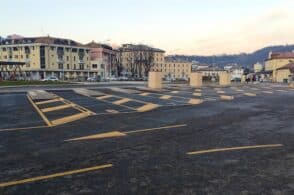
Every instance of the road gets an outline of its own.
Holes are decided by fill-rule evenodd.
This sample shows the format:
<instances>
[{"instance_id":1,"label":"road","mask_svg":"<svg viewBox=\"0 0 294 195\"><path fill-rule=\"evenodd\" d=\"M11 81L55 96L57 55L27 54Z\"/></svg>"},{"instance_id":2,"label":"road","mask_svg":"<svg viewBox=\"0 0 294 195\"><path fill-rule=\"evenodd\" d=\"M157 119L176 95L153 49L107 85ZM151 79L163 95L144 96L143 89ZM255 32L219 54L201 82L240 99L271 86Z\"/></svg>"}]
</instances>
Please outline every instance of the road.
<instances>
[{"instance_id":1,"label":"road","mask_svg":"<svg viewBox=\"0 0 294 195\"><path fill-rule=\"evenodd\" d=\"M30 102L26 93L5 93L0 95L0 156L0 194L245 194L294 194L294 90L282 85L260 84L258 85L243 85L223 88L207 87L200 89L193 89L185 85L167 87L162 91L150 91L146 88L126 87L121 91L116 88L106 86L92 90L104 94L96 97L80 95L70 89L59 90L49 89L48 92L56 94L56 99L50 102ZM234 97L230 99L224 99L220 96Z\"/></svg>"}]
</instances>

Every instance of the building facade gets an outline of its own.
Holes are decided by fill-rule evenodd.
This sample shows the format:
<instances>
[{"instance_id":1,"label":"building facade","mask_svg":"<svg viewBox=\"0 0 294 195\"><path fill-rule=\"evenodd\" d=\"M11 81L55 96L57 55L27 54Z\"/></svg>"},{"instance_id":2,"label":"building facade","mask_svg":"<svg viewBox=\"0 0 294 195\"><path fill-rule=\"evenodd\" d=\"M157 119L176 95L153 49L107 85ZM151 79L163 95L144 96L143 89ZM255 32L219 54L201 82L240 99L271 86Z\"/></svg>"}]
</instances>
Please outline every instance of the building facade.
<instances>
[{"instance_id":1,"label":"building facade","mask_svg":"<svg viewBox=\"0 0 294 195\"><path fill-rule=\"evenodd\" d=\"M192 63L190 62L181 61L171 60L166 59L164 63L158 64L154 66L154 69L162 72L162 75L165 79L170 80L174 80L181 79L188 80L190 77L192 69Z\"/></svg>"},{"instance_id":2,"label":"building facade","mask_svg":"<svg viewBox=\"0 0 294 195\"><path fill-rule=\"evenodd\" d=\"M137 77L139 78L146 77L148 73L151 69L155 67L162 66L164 63L164 57L165 51L155 48L144 45L124 44L118 50L118 55L120 67L118 73L120 75L132 77Z\"/></svg>"},{"instance_id":3,"label":"building facade","mask_svg":"<svg viewBox=\"0 0 294 195\"><path fill-rule=\"evenodd\" d=\"M6 61L23 62L26 64L21 67L23 75L19 75L26 79L39 80L51 76L55 76L63 80L77 80L75 79L83 80L90 76L97 75L97 71L91 69L90 54L89 56L90 49L79 43L69 39L55 38L47 36L48 37L15 38L2 40L0 43L0 61ZM13 69L7 67L8 71Z\"/></svg>"},{"instance_id":4,"label":"building facade","mask_svg":"<svg viewBox=\"0 0 294 195\"><path fill-rule=\"evenodd\" d=\"M278 69L290 63L294 62L294 52L273 52L275 53L270 52L268 58L265 62L265 71L270 72L271 72L271 76L273 81L276 82L281 82L281 78L280 75L278 80L277 76L277 69ZM285 79L287 79L286 76Z\"/></svg>"},{"instance_id":5,"label":"building facade","mask_svg":"<svg viewBox=\"0 0 294 195\"><path fill-rule=\"evenodd\" d=\"M90 49L91 71L92 70L98 71L98 75L102 78L104 79L108 77L115 77L118 75L118 71L117 67L118 63L117 55L117 51L112 48L111 46L104 44L96 43L93 41L85 45Z\"/></svg>"}]
</instances>

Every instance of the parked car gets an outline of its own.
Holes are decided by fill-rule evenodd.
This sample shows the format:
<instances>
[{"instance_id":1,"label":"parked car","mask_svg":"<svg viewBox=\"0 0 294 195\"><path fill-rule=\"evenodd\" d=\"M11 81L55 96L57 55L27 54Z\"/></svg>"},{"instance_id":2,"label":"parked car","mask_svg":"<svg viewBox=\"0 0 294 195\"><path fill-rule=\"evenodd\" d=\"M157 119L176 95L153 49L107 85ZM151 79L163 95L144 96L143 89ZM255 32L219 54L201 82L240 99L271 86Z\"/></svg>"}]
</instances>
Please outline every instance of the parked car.
<instances>
[{"instance_id":1,"label":"parked car","mask_svg":"<svg viewBox=\"0 0 294 195\"><path fill-rule=\"evenodd\" d=\"M87 80L89 82L97 82L101 80L97 77L88 77Z\"/></svg>"},{"instance_id":2,"label":"parked car","mask_svg":"<svg viewBox=\"0 0 294 195\"><path fill-rule=\"evenodd\" d=\"M58 81L59 79L58 78L54 76L50 76L50 77L45 78L41 81Z\"/></svg>"}]
</instances>

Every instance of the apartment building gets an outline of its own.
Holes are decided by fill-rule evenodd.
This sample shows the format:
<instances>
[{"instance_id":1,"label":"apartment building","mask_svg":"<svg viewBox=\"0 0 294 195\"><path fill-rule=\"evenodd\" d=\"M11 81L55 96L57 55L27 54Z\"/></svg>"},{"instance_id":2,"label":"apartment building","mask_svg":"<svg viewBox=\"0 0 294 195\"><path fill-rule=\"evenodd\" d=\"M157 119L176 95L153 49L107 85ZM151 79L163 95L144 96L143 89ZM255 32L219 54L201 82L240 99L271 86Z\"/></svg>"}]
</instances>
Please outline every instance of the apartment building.
<instances>
[{"instance_id":1,"label":"apartment building","mask_svg":"<svg viewBox=\"0 0 294 195\"><path fill-rule=\"evenodd\" d=\"M93 41L85 45L86 47L90 48L90 57L91 65L90 69L94 71L97 71L99 76L104 79L104 78L108 77L117 76L118 69L117 68L118 62L117 55L117 51L112 48L111 46L104 44L97 43Z\"/></svg>"},{"instance_id":2,"label":"apartment building","mask_svg":"<svg viewBox=\"0 0 294 195\"><path fill-rule=\"evenodd\" d=\"M265 71L270 72L271 72L272 80L275 82L283 82L284 80L288 80L288 78L290 75L283 73L281 73L282 69L281 68L289 64L290 63L294 62L294 52L270 52L268 58L265 62ZM283 72L285 72L284 70Z\"/></svg>"},{"instance_id":3,"label":"apartment building","mask_svg":"<svg viewBox=\"0 0 294 195\"><path fill-rule=\"evenodd\" d=\"M167 59L166 58L164 63L155 65L154 69L158 71L161 71L164 78L168 80L181 79L189 80L192 69L192 64L191 62L181 61Z\"/></svg>"},{"instance_id":4,"label":"apartment building","mask_svg":"<svg viewBox=\"0 0 294 195\"><path fill-rule=\"evenodd\" d=\"M25 65L21 67L23 75L19 75L26 79L39 80L51 76L55 76L61 79L69 80L74 79L79 79L83 80L87 77L97 75L97 71L90 68L91 63L89 54L90 50L89 48L75 41L69 39L57 38L47 36L45 37L25 37L9 38L1 40L0 45L0 61L7 62L25 62ZM9 71L13 71L12 67L8 66L6 69L9 75Z\"/></svg>"},{"instance_id":5,"label":"apartment building","mask_svg":"<svg viewBox=\"0 0 294 195\"><path fill-rule=\"evenodd\" d=\"M152 68L165 65L164 64L164 57L165 51L155 48L144 45L124 44L118 49L118 53L119 63L121 67L119 73L121 75L135 77L142 77L147 76L148 73Z\"/></svg>"}]
</instances>

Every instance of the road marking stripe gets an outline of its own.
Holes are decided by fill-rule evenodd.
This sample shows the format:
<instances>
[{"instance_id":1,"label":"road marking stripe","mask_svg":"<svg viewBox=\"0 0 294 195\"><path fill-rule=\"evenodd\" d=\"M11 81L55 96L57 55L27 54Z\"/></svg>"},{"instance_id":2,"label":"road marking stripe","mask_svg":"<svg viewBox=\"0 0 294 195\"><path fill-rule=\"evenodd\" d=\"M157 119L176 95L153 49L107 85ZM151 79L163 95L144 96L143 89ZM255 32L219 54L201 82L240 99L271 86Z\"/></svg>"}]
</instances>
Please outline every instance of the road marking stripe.
<instances>
[{"instance_id":1,"label":"road marking stripe","mask_svg":"<svg viewBox=\"0 0 294 195\"><path fill-rule=\"evenodd\" d=\"M113 97L112 95L103 95L105 96L96 97L96 99L102 100L107 99Z\"/></svg>"},{"instance_id":2,"label":"road marking stripe","mask_svg":"<svg viewBox=\"0 0 294 195\"><path fill-rule=\"evenodd\" d=\"M40 128L45 128L49 126L42 125L44 126L39 126L27 127L13 128L0 129L0 132L9 131L25 130L35 129Z\"/></svg>"},{"instance_id":3,"label":"road marking stripe","mask_svg":"<svg viewBox=\"0 0 294 195\"><path fill-rule=\"evenodd\" d=\"M138 95L144 96L147 96L151 93L142 93Z\"/></svg>"},{"instance_id":4,"label":"road marking stripe","mask_svg":"<svg viewBox=\"0 0 294 195\"><path fill-rule=\"evenodd\" d=\"M254 93L244 93L244 95L253 97L257 95Z\"/></svg>"},{"instance_id":5,"label":"road marking stripe","mask_svg":"<svg viewBox=\"0 0 294 195\"><path fill-rule=\"evenodd\" d=\"M63 140L67 142L70 141L75 141L88 140L97 139L110 138L126 136L128 134L144 132L151 131L166 129L176 128L188 126L186 124L182 124L180 125L176 125L166 126L154 128L142 129L138 130L126 131L114 131L103 133L102 133L91 135L81 137L73 138L67 140Z\"/></svg>"},{"instance_id":6,"label":"road marking stripe","mask_svg":"<svg viewBox=\"0 0 294 195\"><path fill-rule=\"evenodd\" d=\"M195 89L195 92L201 92L203 90L199 89Z\"/></svg>"},{"instance_id":7,"label":"road marking stripe","mask_svg":"<svg viewBox=\"0 0 294 195\"><path fill-rule=\"evenodd\" d=\"M287 92L287 90L283 90L279 89L275 91L282 92Z\"/></svg>"},{"instance_id":8,"label":"road marking stripe","mask_svg":"<svg viewBox=\"0 0 294 195\"><path fill-rule=\"evenodd\" d=\"M48 119L42 112L38 107L33 101L29 95L27 95L27 97L30 102L33 106L44 121L49 127L53 125L52 124Z\"/></svg>"},{"instance_id":9,"label":"road marking stripe","mask_svg":"<svg viewBox=\"0 0 294 195\"><path fill-rule=\"evenodd\" d=\"M223 100L233 100L234 98L234 96L222 95L220 95L220 99Z\"/></svg>"},{"instance_id":10,"label":"road marking stripe","mask_svg":"<svg viewBox=\"0 0 294 195\"><path fill-rule=\"evenodd\" d=\"M198 97L202 96L202 93L193 93L193 96L198 96Z\"/></svg>"},{"instance_id":11,"label":"road marking stripe","mask_svg":"<svg viewBox=\"0 0 294 195\"><path fill-rule=\"evenodd\" d=\"M239 92L243 92L245 91L241 89L237 89L235 91Z\"/></svg>"},{"instance_id":12,"label":"road marking stripe","mask_svg":"<svg viewBox=\"0 0 294 195\"><path fill-rule=\"evenodd\" d=\"M63 100L63 98L58 98L50 100L49 100L37 102L34 104L39 105L51 103L58 102Z\"/></svg>"},{"instance_id":13,"label":"road marking stripe","mask_svg":"<svg viewBox=\"0 0 294 195\"><path fill-rule=\"evenodd\" d=\"M63 124L74 121L84 118L90 115L89 113L84 112L82 113L81 113L65 117L54 120L51 121L52 125L54 125L54 126Z\"/></svg>"},{"instance_id":14,"label":"road marking stripe","mask_svg":"<svg viewBox=\"0 0 294 195\"><path fill-rule=\"evenodd\" d=\"M170 93L176 94L180 92L178 91L171 91Z\"/></svg>"},{"instance_id":15,"label":"road marking stripe","mask_svg":"<svg viewBox=\"0 0 294 195\"><path fill-rule=\"evenodd\" d=\"M138 112L144 112L152 110L158 107L159 107L159 105L151 103L149 103L145 105L138 108L137 109Z\"/></svg>"},{"instance_id":16,"label":"road marking stripe","mask_svg":"<svg viewBox=\"0 0 294 195\"><path fill-rule=\"evenodd\" d=\"M119 113L119 111L112 109L107 109L106 112L113 113Z\"/></svg>"},{"instance_id":17,"label":"road marking stripe","mask_svg":"<svg viewBox=\"0 0 294 195\"><path fill-rule=\"evenodd\" d=\"M44 108L40 110L43 112L43 113L55 111L61 110L75 106L71 104L64 104L66 105L62 105L53 107Z\"/></svg>"},{"instance_id":18,"label":"road marking stripe","mask_svg":"<svg viewBox=\"0 0 294 195\"><path fill-rule=\"evenodd\" d=\"M167 95L162 95L160 98L160 99L167 100L171 98L173 96Z\"/></svg>"},{"instance_id":19,"label":"road marking stripe","mask_svg":"<svg viewBox=\"0 0 294 195\"><path fill-rule=\"evenodd\" d=\"M186 124L182 124L180 125L176 125L166 126L154 128L143 129L139 130L135 130L122 132L122 133L129 134L141 132L151 131L165 129L173 128L184 127L188 125Z\"/></svg>"},{"instance_id":20,"label":"road marking stripe","mask_svg":"<svg viewBox=\"0 0 294 195\"><path fill-rule=\"evenodd\" d=\"M225 94L225 91L217 91L218 94Z\"/></svg>"},{"instance_id":21,"label":"road marking stripe","mask_svg":"<svg viewBox=\"0 0 294 195\"><path fill-rule=\"evenodd\" d=\"M193 98L189 100L188 103L191 104L195 105L203 103L203 100L199 99L195 99Z\"/></svg>"},{"instance_id":22,"label":"road marking stripe","mask_svg":"<svg viewBox=\"0 0 294 195\"><path fill-rule=\"evenodd\" d=\"M191 155L196 155L208 153L221 152L225 151L242 150L247 149L264 148L277 147L281 147L284 145L280 144L270 144L268 145L263 145L247 146L236 147L222 148L212 149L197 151L189 152L186 154Z\"/></svg>"},{"instance_id":23,"label":"road marking stripe","mask_svg":"<svg viewBox=\"0 0 294 195\"><path fill-rule=\"evenodd\" d=\"M132 100L128 98L123 98L114 102L113 103L113 104L118 105L120 105L128 102Z\"/></svg>"},{"instance_id":24,"label":"road marking stripe","mask_svg":"<svg viewBox=\"0 0 294 195\"><path fill-rule=\"evenodd\" d=\"M261 91L264 93L269 94L273 94L273 92L271 91Z\"/></svg>"},{"instance_id":25,"label":"road marking stripe","mask_svg":"<svg viewBox=\"0 0 294 195\"><path fill-rule=\"evenodd\" d=\"M95 171L101 169L109 168L113 166L112 164L104 164L106 165L102 165L91 167L80 169L63 172L47 175L43 176L39 176L26 179L13 181L9 182L0 183L0 187L5 187L17 185L28 183L30 183L38 181L50 179L58 177L62 177L64 176L71 175L88 172L93 171Z\"/></svg>"}]
</instances>

